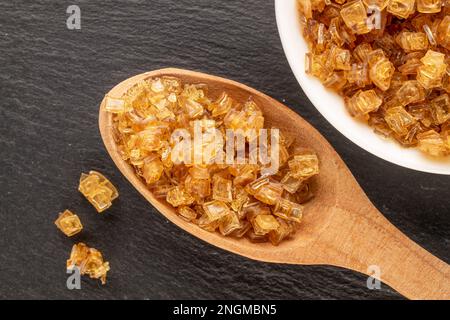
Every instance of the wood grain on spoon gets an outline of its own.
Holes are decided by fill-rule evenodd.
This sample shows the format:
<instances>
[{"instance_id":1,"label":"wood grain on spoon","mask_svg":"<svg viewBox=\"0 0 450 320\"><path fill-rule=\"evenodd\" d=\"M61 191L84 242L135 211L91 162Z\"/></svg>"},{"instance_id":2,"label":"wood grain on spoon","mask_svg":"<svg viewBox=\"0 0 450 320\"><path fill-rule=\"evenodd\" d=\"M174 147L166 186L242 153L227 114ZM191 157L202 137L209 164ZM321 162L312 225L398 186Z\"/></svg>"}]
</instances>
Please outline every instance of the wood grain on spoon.
<instances>
[{"instance_id":1,"label":"wood grain on spoon","mask_svg":"<svg viewBox=\"0 0 450 320\"><path fill-rule=\"evenodd\" d=\"M284 241L278 246L274 246L269 243L256 244L244 239L237 239L206 231L178 217L173 208L163 200L155 198L129 164L121 158L113 138L112 124L112 115L106 112L103 101L100 107L99 122L101 135L108 152L119 169L137 190L160 212L168 219L184 230L209 243L228 251L256 260L279 263L340 266L366 274L370 273L369 266L378 266L381 271L381 280L408 298L413 299L450 299L450 266L434 256L412 241L389 222L373 205L358 184L342 160L325 138L302 118L287 107L257 90L231 80L191 71L176 69L161 69L131 77L114 87L108 94L114 97L121 97L130 88L138 82L148 78L164 76L173 76L179 78L185 83L203 83L208 85L208 94L213 97L217 97L224 91L237 100L246 100L250 95L263 111L265 118L265 126L278 128L288 135L294 137L297 146L314 148L321 162L321 173L314 180L315 198L306 204L304 216L300 229L292 239Z\"/></svg>"}]
</instances>

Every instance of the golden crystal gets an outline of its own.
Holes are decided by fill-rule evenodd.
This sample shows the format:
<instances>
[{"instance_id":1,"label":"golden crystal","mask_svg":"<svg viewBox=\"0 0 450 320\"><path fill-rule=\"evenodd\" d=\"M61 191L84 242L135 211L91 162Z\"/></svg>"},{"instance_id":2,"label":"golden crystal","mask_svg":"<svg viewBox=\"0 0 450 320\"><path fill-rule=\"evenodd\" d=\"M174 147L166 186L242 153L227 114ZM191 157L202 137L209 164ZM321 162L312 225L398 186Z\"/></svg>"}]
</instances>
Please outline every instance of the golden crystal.
<instances>
[{"instance_id":1,"label":"golden crystal","mask_svg":"<svg viewBox=\"0 0 450 320\"><path fill-rule=\"evenodd\" d=\"M59 214L59 216L55 222L56 226L67 236L70 237L80 232L81 232L83 227L79 218L76 214L73 213L69 210L65 210L64 212Z\"/></svg>"},{"instance_id":2,"label":"golden crystal","mask_svg":"<svg viewBox=\"0 0 450 320\"><path fill-rule=\"evenodd\" d=\"M177 211L181 218L182 218L187 221L192 221L196 219L197 218L197 214L194 210L187 206L180 206Z\"/></svg>"},{"instance_id":3,"label":"golden crystal","mask_svg":"<svg viewBox=\"0 0 450 320\"><path fill-rule=\"evenodd\" d=\"M417 72L417 80L425 89L430 89L438 87L442 85L442 80L447 68L445 61L445 54L431 50L428 50L425 56L421 59L422 65L418 67Z\"/></svg>"},{"instance_id":4,"label":"golden crystal","mask_svg":"<svg viewBox=\"0 0 450 320\"><path fill-rule=\"evenodd\" d=\"M370 68L369 75L371 81L379 88L385 92L390 86L391 79L395 71L394 65L387 58L383 58L378 61Z\"/></svg>"},{"instance_id":5,"label":"golden crystal","mask_svg":"<svg viewBox=\"0 0 450 320\"><path fill-rule=\"evenodd\" d=\"M387 10L390 13L400 18L404 19L409 17L414 11L415 0L390 0Z\"/></svg>"},{"instance_id":6,"label":"golden crystal","mask_svg":"<svg viewBox=\"0 0 450 320\"><path fill-rule=\"evenodd\" d=\"M264 235L268 233L273 230L275 230L278 228L279 224L275 217L272 215L259 215L255 217L255 218L252 222L255 234L258 235Z\"/></svg>"},{"instance_id":7,"label":"golden crystal","mask_svg":"<svg viewBox=\"0 0 450 320\"><path fill-rule=\"evenodd\" d=\"M79 190L96 209L100 213L107 209L112 205L112 201L118 197L118 192L117 190L108 179L98 172L94 171L90 171L88 175L83 173L80 178Z\"/></svg>"},{"instance_id":8,"label":"golden crystal","mask_svg":"<svg viewBox=\"0 0 450 320\"><path fill-rule=\"evenodd\" d=\"M218 200L225 202L230 202L233 200L232 193L232 181L228 179L225 179L218 175L213 176L213 196L212 194L213 199Z\"/></svg>"},{"instance_id":9,"label":"golden crystal","mask_svg":"<svg viewBox=\"0 0 450 320\"><path fill-rule=\"evenodd\" d=\"M426 34L422 32L414 32L402 31L401 33L397 35L396 40L400 47L407 52L416 51L426 50L428 47L428 39Z\"/></svg>"},{"instance_id":10,"label":"golden crystal","mask_svg":"<svg viewBox=\"0 0 450 320\"><path fill-rule=\"evenodd\" d=\"M73 246L69 260L67 260L67 268L78 267L80 271L81 275L87 274L92 278L101 280L102 284L106 284L106 277L107 273L110 269L108 262L104 262L102 255L99 251L93 248L89 248L86 244L82 243L78 243Z\"/></svg>"},{"instance_id":11,"label":"golden crystal","mask_svg":"<svg viewBox=\"0 0 450 320\"><path fill-rule=\"evenodd\" d=\"M442 1L443 0L417 0L417 11L423 13L436 13L441 11Z\"/></svg>"},{"instance_id":12,"label":"golden crystal","mask_svg":"<svg viewBox=\"0 0 450 320\"><path fill-rule=\"evenodd\" d=\"M277 202L277 203L274 209L274 214L279 217L286 220L292 221L298 223L300 223L302 218L303 212L303 208L302 206L298 204L283 198Z\"/></svg>"},{"instance_id":13,"label":"golden crystal","mask_svg":"<svg viewBox=\"0 0 450 320\"><path fill-rule=\"evenodd\" d=\"M355 0L350 2L349 2L342 6L340 13L343 20L347 26L349 28L353 31L358 34L362 34L370 32L370 28L368 27L367 20L367 12L363 2L360 0Z\"/></svg>"},{"instance_id":14,"label":"golden crystal","mask_svg":"<svg viewBox=\"0 0 450 320\"><path fill-rule=\"evenodd\" d=\"M373 111L376 111L382 103L382 99L380 99L374 90L370 90L364 91L360 90L353 95L350 99L346 100L346 105L349 111L352 116L357 117L361 116Z\"/></svg>"},{"instance_id":15,"label":"golden crystal","mask_svg":"<svg viewBox=\"0 0 450 320\"><path fill-rule=\"evenodd\" d=\"M215 221L220 219L229 214L230 210L229 208L224 202L216 200L213 200L213 201L203 204L203 208L206 214L210 221Z\"/></svg>"},{"instance_id":16,"label":"golden crystal","mask_svg":"<svg viewBox=\"0 0 450 320\"><path fill-rule=\"evenodd\" d=\"M317 155L312 152L307 151L300 154L296 154L292 159L288 161L289 169L290 167L292 177L299 179L306 179L318 174L319 172L319 161Z\"/></svg>"},{"instance_id":17,"label":"golden crystal","mask_svg":"<svg viewBox=\"0 0 450 320\"><path fill-rule=\"evenodd\" d=\"M394 107L387 110L384 118L386 122L393 131L402 137L408 133L408 128L413 125L417 120L402 107Z\"/></svg>"},{"instance_id":18,"label":"golden crystal","mask_svg":"<svg viewBox=\"0 0 450 320\"><path fill-rule=\"evenodd\" d=\"M433 130L426 131L428 132L421 133L417 135L418 142L418 146L420 150L433 156L442 156L447 155L450 151L448 145L448 143L446 144L443 138L437 132Z\"/></svg>"}]
</instances>

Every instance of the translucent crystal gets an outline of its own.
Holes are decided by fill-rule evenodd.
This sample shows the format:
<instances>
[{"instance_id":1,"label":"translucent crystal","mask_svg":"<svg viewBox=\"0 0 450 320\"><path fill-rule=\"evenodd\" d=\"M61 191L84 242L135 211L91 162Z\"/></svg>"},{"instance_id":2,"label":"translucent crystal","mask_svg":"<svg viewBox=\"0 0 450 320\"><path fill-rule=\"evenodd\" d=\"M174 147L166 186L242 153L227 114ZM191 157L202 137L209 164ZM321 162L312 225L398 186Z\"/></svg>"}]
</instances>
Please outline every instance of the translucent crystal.
<instances>
[{"instance_id":1,"label":"translucent crystal","mask_svg":"<svg viewBox=\"0 0 450 320\"><path fill-rule=\"evenodd\" d=\"M212 117L219 117L227 114L231 109L234 104L234 101L229 96L226 92L223 92L221 96L209 107L209 109L212 113Z\"/></svg>"},{"instance_id":2,"label":"translucent crystal","mask_svg":"<svg viewBox=\"0 0 450 320\"><path fill-rule=\"evenodd\" d=\"M240 227L232 232L231 235L235 237L240 238L244 236L251 228L252 230L252 225L247 221L241 221L240 226Z\"/></svg>"},{"instance_id":3,"label":"translucent crystal","mask_svg":"<svg viewBox=\"0 0 450 320\"><path fill-rule=\"evenodd\" d=\"M423 26L423 30L427 36L429 42L432 46L436 46L437 45L436 38L436 34L434 33L433 32L429 26L429 25L426 24Z\"/></svg>"},{"instance_id":4,"label":"translucent crystal","mask_svg":"<svg viewBox=\"0 0 450 320\"><path fill-rule=\"evenodd\" d=\"M388 4L390 0L363 0L367 7L372 6L376 6L381 11L385 9Z\"/></svg>"},{"instance_id":5,"label":"translucent crystal","mask_svg":"<svg viewBox=\"0 0 450 320\"><path fill-rule=\"evenodd\" d=\"M417 0L417 11L423 13L434 13L439 12L441 11L442 1L440 0Z\"/></svg>"},{"instance_id":6,"label":"translucent crystal","mask_svg":"<svg viewBox=\"0 0 450 320\"><path fill-rule=\"evenodd\" d=\"M441 46L445 47L448 50L450 50L450 15L446 15L442 20L439 25L437 32L437 40Z\"/></svg>"},{"instance_id":7,"label":"translucent crystal","mask_svg":"<svg viewBox=\"0 0 450 320\"><path fill-rule=\"evenodd\" d=\"M279 149L279 165L280 167L284 165L286 163L290 156L288 149L285 145L282 144L282 143L280 138Z\"/></svg>"},{"instance_id":8,"label":"translucent crystal","mask_svg":"<svg viewBox=\"0 0 450 320\"><path fill-rule=\"evenodd\" d=\"M331 58L333 62L333 66L335 70L350 70L351 68L351 54L349 50L339 48L335 46L331 49L330 58Z\"/></svg>"},{"instance_id":9,"label":"translucent crystal","mask_svg":"<svg viewBox=\"0 0 450 320\"><path fill-rule=\"evenodd\" d=\"M112 205L112 201L118 197L118 192L117 190L108 179L98 172L94 171L90 171L88 175L83 173L80 178L79 190L86 198L96 209L100 213L107 209Z\"/></svg>"},{"instance_id":10,"label":"translucent crystal","mask_svg":"<svg viewBox=\"0 0 450 320\"><path fill-rule=\"evenodd\" d=\"M192 178L197 179L210 179L210 173L208 167L204 166L193 166L193 167L189 169L189 173Z\"/></svg>"},{"instance_id":11,"label":"translucent crystal","mask_svg":"<svg viewBox=\"0 0 450 320\"><path fill-rule=\"evenodd\" d=\"M368 58L368 56L373 50L372 51L372 46L368 43L366 43L364 42L355 47L354 51L353 49L353 54L356 59L361 63L366 63Z\"/></svg>"},{"instance_id":12,"label":"translucent crystal","mask_svg":"<svg viewBox=\"0 0 450 320\"><path fill-rule=\"evenodd\" d=\"M324 54L320 54L306 53L305 60L305 72L319 78L323 81L332 73L332 69L329 65L328 55Z\"/></svg>"},{"instance_id":13,"label":"translucent crystal","mask_svg":"<svg viewBox=\"0 0 450 320\"><path fill-rule=\"evenodd\" d=\"M195 200L187 191L182 188L178 186L172 189L167 193L166 200L169 203L173 206L176 207L180 206L185 205L187 206L192 204Z\"/></svg>"},{"instance_id":14,"label":"translucent crystal","mask_svg":"<svg viewBox=\"0 0 450 320\"><path fill-rule=\"evenodd\" d=\"M201 216L196 222L199 227L207 231L212 232L213 232L219 227L220 219L212 220L211 221L210 217L205 213L201 215Z\"/></svg>"},{"instance_id":15,"label":"translucent crystal","mask_svg":"<svg viewBox=\"0 0 450 320\"><path fill-rule=\"evenodd\" d=\"M144 161L144 166L143 164L142 172L143 176L147 183L147 184L151 184L156 182L161 178L164 168L163 164L159 158L154 158L148 161Z\"/></svg>"},{"instance_id":16,"label":"translucent crystal","mask_svg":"<svg viewBox=\"0 0 450 320\"><path fill-rule=\"evenodd\" d=\"M344 45L345 41L345 40L342 35L341 28L342 30L339 17L334 17L336 18L331 19L328 31L329 31L330 35L332 41L340 47Z\"/></svg>"},{"instance_id":17,"label":"translucent crystal","mask_svg":"<svg viewBox=\"0 0 450 320\"><path fill-rule=\"evenodd\" d=\"M125 100L120 98L114 98L107 95L105 98L105 107L106 111L113 113L121 113L125 112Z\"/></svg>"},{"instance_id":18,"label":"translucent crystal","mask_svg":"<svg viewBox=\"0 0 450 320\"><path fill-rule=\"evenodd\" d=\"M263 243L268 241L269 240L267 234L263 235L259 235L254 232L253 230L249 230L246 234L249 240L254 243Z\"/></svg>"},{"instance_id":19,"label":"translucent crystal","mask_svg":"<svg viewBox=\"0 0 450 320\"><path fill-rule=\"evenodd\" d=\"M370 84L369 72L368 65L365 63L360 63L358 64L352 64L352 68L350 70L345 73L346 78L350 84L355 84L359 87L364 87L369 84Z\"/></svg>"},{"instance_id":20,"label":"translucent crystal","mask_svg":"<svg viewBox=\"0 0 450 320\"><path fill-rule=\"evenodd\" d=\"M385 60L386 58L385 52L380 48L373 50L367 53L367 62L369 65L369 67L373 67L376 63L382 60Z\"/></svg>"},{"instance_id":21,"label":"translucent crystal","mask_svg":"<svg viewBox=\"0 0 450 320\"><path fill-rule=\"evenodd\" d=\"M448 94L442 94L431 101L431 112L435 125L439 125L443 124L450 119L450 100Z\"/></svg>"},{"instance_id":22,"label":"translucent crystal","mask_svg":"<svg viewBox=\"0 0 450 320\"><path fill-rule=\"evenodd\" d=\"M445 54L431 50L428 50L425 56L421 60L423 65L418 68L417 73L417 80L425 89L430 89L441 86L443 77L446 71L447 66L445 62Z\"/></svg>"},{"instance_id":23,"label":"translucent crystal","mask_svg":"<svg viewBox=\"0 0 450 320\"><path fill-rule=\"evenodd\" d=\"M450 122L445 122L447 123L442 126L441 125L441 130L440 135L444 142L444 144L447 150L445 150L447 151L443 154L446 155L450 154Z\"/></svg>"},{"instance_id":24,"label":"translucent crystal","mask_svg":"<svg viewBox=\"0 0 450 320\"><path fill-rule=\"evenodd\" d=\"M245 190L250 194L252 195L256 194L261 187L268 184L270 181L270 179L264 176L261 176L261 177L253 181L245 186Z\"/></svg>"},{"instance_id":25,"label":"translucent crystal","mask_svg":"<svg viewBox=\"0 0 450 320\"><path fill-rule=\"evenodd\" d=\"M418 148L422 151L433 156L443 156L448 155L450 151L447 146L445 142L442 138L435 130L430 130L423 133L417 135L418 142Z\"/></svg>"},{"instance_id":26,"label":"translucent crystal","mask_svg":"<svg viewBox=\"0 0 450 320\"><path fill-rule=\"evenodd\" d=\"M347 83L347 79L345 78L345 74L342 72L333 72L323 83L324 86L331 89L338 91L342 89Z\"/></svg>"},{"instance_id":27,"label":"translucent crystal","mask_svg":"<svg viewBox=\"0 0 450 320\"><path fill-rule=\"evenodd\" d=\"M210 221L214 221L218 220L222 218L230 213L230 209L229 208L224 202L216 200L213 200L213 201L203 204L203 208L206 214Z\"/></svg>"},{"instance_id":28,"label":"translucent crystal","mask_svg":"<svg viewBox=\"0 0 450 320\"><path fill-rule=\"evenodd\" d=\"M294 157L288 162L289 168L291 172L291 176L298 179L307 179L319 173L319 162L318 158L316 154L308 151L306 151L299 154L294 155Z\"/></svg>"},{"instance_id":29,"label":"translucent crystal","mask_svg":"<svg viewBox=\"0 0 450 320\"><path fill-rule=\"evenodd\" d=\"M444 90L448 93L450 93L450 74L448 72L444 75L443 80L443 87L442 85L443 90Z\"/></svg>"},{"instance_id":30,"label":"translucent crystal","mask_svg":"<svg viewBox=\"0 0 450 320\"><path fill-rule=\"evenodd\" d=\"M230 202L233 200L232 191L232 181L228 179L225 179L218 175L213 176L213 199L218 200L225 202Z\"/></svg>"},{"instance_id":31,"label":"translucent crystal","mask_svg":"<svg viewBox=\"0 0 450 320\"><path fill-rule=\"evenodd\" d=\"M230 205L232 209L233 210L239 214L239 218L243 219L243 206L248 203L249 199L249 197L246 191L242 187L238 186L233 189L233 199Z\"/></svg>"},{"instance_id":32,"label":"translucent crystal","mask_svg":"<svg viewBox=\"0 0 450 320\"><path fill-rule=\"evenodd\" d=\"M166 120L171 121L175 120L175 114L168 108L169 100L164 98L153 104L153 105L156 109L156 117L160 120Z\"/></svg>"},{"instance_id":33,"label":"translucent crystal","mask_svg":"<svg viewBox=\"0 0 450 320\"><path fill-rule=\"evenodd\" d=\"M363 91L359 90L358 92L349 99L346 100L346 105L349 111L352 116L357 117L361 116L373 111L376 111L382 103L382 99L380 99L374 90L369 90Z\"/></svg>"},{"instance_id":34,"label":"translucent crystal","mask_svg":"<svg viewBox=\"0 0 450 320\"><path fill-rule=\"evenodd\" d=\"M390 86L391 79L395 71L395 67L387 58L383 58L378 61L370 68L369 75L372 82L381 90L386 91Z\"/></svg>"},{"instance_id":35,"label":"translucent crystal","mask_svg":"<svg viewBox=\"0 0 450 320\"><path fill-rule=\"evenodd\" d=\"M177 211L180 216L180 217L189 222L194 220L197 218L197 214L194 210L187 206L181 206L179 207L178 207Z\"/></svg>"},{"instance_id":36,"label":"translucent crystal","mask_svg":"<svg viewBox=\"0 0 450 320\"><path fill-rule=\"evenodd\" d=\"M422 86L416 81L414 80L408 80L410 81L405 81L397 92L396 97L397 95L398 99L402 106L405 106L409 104L421 101L425 99L426 93Z\"/></svg>"},{"instance_id":37,"label":"translucent crystal","mask_svg":"<svg viewBox=\"0 0 450 320\"><path fill-rule=\"evenodd\" d=\"M64 212L59 214L59 216L55 222L56 226L67 236L70 237L80 232L81 232L83 227L79 218L76 214L73 213L69 210L65 210Z\"/></svg>"},{"instance_id":38,"label":"translucent crystal","mask_svg":"<svg viewBox=\"0 0 450 320\"><path fill-rule=\"evenodd\" d=\"M89 248L86 244L82 243L78 243L73 246L71 252L70 257L67 261L67 265L66 263L67 268L69 268L73 266L78 266L78 268L85 259L86 261L86 259L89 254Z\"/></svg>"},{"instance_id":39,"label":"translucent crystal","mask_svg":"<svg viewBox=\"0 0 450 320\"><path fill-rule=\"evenodd\" d=\"M416 137L419 133L423 132L423 128L419 121L410 126L408 129L408 131L406 135L402 136L394 135L394 138L403 146L407 147L411 147L416 146L418 142Z\"/></svg>"},{"instance_id":40,"label":"translucent crystal","mask_svg":"<svg viewBox=\"0 0 450 320\"><path fill-rule=\"evenodd\" d=\"M188 176L185 181L185 188L188 193L194 197L197 201L197 202L201 202L200 199L203 199L207 197L211 194L211 180L209 179L197 179L193 178L190 176Z\"/></svg>"},{"instance_id":41,"label":"translucent crystal","mask_svg":"<svg viewBox=\"0 0 450 320\"><path fill-rule=\"evenodd\" d=\"M415 58L411 58L413 59L408 59L404 64L398 67L398 69L402 74L407 75L414 75L416 74L418 69L422 64L420 60Z\"/></svg>"},{"instance_id":42,"label":"translucent crystal","mask_svg":"<svg viewBox=\"0 0 450 320\"><path fill-rule=\"evenodd\" d=\"M235 231L236 231L242 227L238 216L235 212L231 211L228 211L227 215L220 219L219 226L219 230L222 235L228 235Z\"/></svg>"},{"instance_id":43,"label":"translucent crystal","mask_svg":"<svg viewBox=\"0 0 450 320\"><path fill-rule=\"evenodd\" d=\"M283 191L283 188L281 184L277 183L272 183L272 182L260 188L256 194L255 193L254 197L262 202L270 205L274 205L277 201L281 195Z\"/></svg>"},{"instance_id":44,"label":"translucent crystal","mask_svg":"<svg viewBox=\"0 0 450 320\"><path fill-rule=\"evenodd\" d=\"M362 34L370 32L370 28L368 27L367 20L367 12L363 2L360 0L355 0L350 2L349 2L342 6L340 13L343 20L347 27L354 31L354 32L358 34Z\"/></svg>"},{"instance_id":45,"label":"translucent crystal","mask_svg":"<svg viewBox=\"0 0 450 320\"><path fill-rule=\"evenodd\" d=\"M426 34L421 32L414 32L402 31L401 33L397 35L396 40L399 46L407 52L425 50L428 48L428 39Z\"/></svg>"},{"instance_id":46,"label":"translucent crystal","mask_svg":"<svg viewBox=\"0 0 450 320\"><path fill-rule=\"evenodd\" d=\"M255 217L262 214L266 215L270 215L272 213L271 212L270 208L266 205L262 203L258 202L254 202L249 204L244 207L244 213L247 220L251 222Z\"/></svg>"},{"instance_id":47,"label":"translucent crystal","mask_svg":"<svg viewBox=\"0 0 450 320\"><path fill-rule=\"evenodd\" d=\"M204 110L202 105L194 100L190 99L187 99L184 105L185 111L191 119L192 118L196 118L202 115Z\"/></svg>"},{"instance_id":48,"label":"translucent crystal","mask_svg":"<svg viewBox=\"0 0 450 320\"><path fill-rule=\"evenodd\" d=\"M258 168L252 165L246 165L238 165L230 166L229 169L230 173L234 176L233 183L236 185L245 185L256 179L257 173Z\"/></svg>"},{"instance_id":49,"label":"translucent crystal","mask_svg":"<svg viewBox=\"0 0 450 320\"><path fill-rule=\"evenodd\" d=\"M135 143L137 147L144 151L155 151L159 150L163 146L161 137L164 137L164 132L165 128L161 126L156 125L151 127L149 126L146 127L146 130L140 131L137 135L137 140Z\"/></svg>"},{"instance_id":50,"label":"translucent crystal","mask_svg":"<svg viewBox=\"0 0 450 320\"><path fill-rule=\"evenodd\" d=\"M278 227L275 229L269 232L268 236L273 245L277 245L283 240L293 234L295 230L294 229L292 225L291 225L283 219L277 218L278 223Z\"/></svg>"},{"instance_id":51,"label":"translucent crystal","mask_svg":"<svg viewBox=\"0 0 450 320\"><path fill-rule=\"evenodd\" d=\"M418 103L420 104L415 104L408 106L408 110L407 111L418 120L426 127L430 127L433 121L431 115L431 106L425 103Z\"/></svg>"},{"instance_id":52,"label":"translucent crystal","mask_svg":"<svg viewBox=\"0 0 450 320\"><path fill-rule=\"evenodd\" d=\"M301 222L303 213L303 206L283 198L281 198L277 203L274 209L274 215L275 215L283 219L299 223Z\"/></svg>"},{"instance_id":53,"label":"translucent crystal","mask_svg":"<svg viewBox=\"0 0 450 320\"><path fill-rule=\"evenodd\" d=\"M256 235L264 235L278 228L279 224L276 218L272 215L258 215L252 221L253 228Z\"/></svg>"},{"instance_id":54,"label":"translucent crystal","mask_svg":"<svg viewBox=\"0 0 450 320\"><path fill-rule=\"evenodd\" d=\"M390 0L387 10L390 13L400 18L406 19L407 18L412 14L415 10L414 11L415 0Z\"/></svg>"},{"instance_id":55,"label":"translucent crystal","mask_svg":"<svg viewBox=\"0 0 450 320\"><path fill-rule=\"evenodd\" d=\"M402 136L406 135L408 132L408 128L413 125L417 120L402 107L394 107L387 110L385 114L384 119L391 129L399 135Z\"/></svg>"},{"instance_id":56,"label":"translucent crystal","mask_svg":"<svg viewBox=\"0 0 450 320\"><path fill-rule=\"evenodd\" d=\"M283 178L281 181L282 184L284 189L290 193L296 193L302 184L303 183L303 179L300 179L293 177L291 172L288 172Z\"/></svg>"},{"instance_id":57,"label":"translucent crystal","mask_svg":"<svg viewBox=\"0 0 450 320\"><path fill-rule=\"evenodd\" d=\"M80 268L81 274L87 274L92 278L101 280L102 284L106 284L106 277L107 273L110 269L109 262L104 262L102 255L99 251L93 248L89 248L89 253L86 259L81 263Z\"/></svg>"},{"instance_id":58,"label":"translucent crystal","mask_svg":"<svg viewBox=\"0 0 450 320\"><path fill-rule=\"evenodd\" d=\"M312 18L312 7L311 0L298 0L299 8L301 13L307 18Z\"/></svg>"},{"instance_id":59,"label":"translucent crystal","mask_svg":"<svg viewBox=\"0 0 450 320\"><path fill-rule=\"evenodd\" d=\"M81 275L87 274L92 278L101 280L102 284L106 284L106 277L107 273L110 269L108 262L104 262L102 255L99 251L93 248L89 248L86 244L82 243L78 243L73 246L71 252L70 257L67 261L67 269L70 269L74 267L78 267Z\"/></svg>"},{"instance_id":60,"label":"translucent crystal","mask_svg":"<svg viewBox=\"0 0 450 320\"><path fill-rule=\"evenodd\" d=\"M227 114L224 119L224 124L227 129L238 130L242 130L242 132L247 133L251 130L255 130L257 131L263 128L264 124L264 118L260 109L257 105L253 100L248 100L244 105L241 110L235 109L231 109Z\"/></svg>"}]
</instances>

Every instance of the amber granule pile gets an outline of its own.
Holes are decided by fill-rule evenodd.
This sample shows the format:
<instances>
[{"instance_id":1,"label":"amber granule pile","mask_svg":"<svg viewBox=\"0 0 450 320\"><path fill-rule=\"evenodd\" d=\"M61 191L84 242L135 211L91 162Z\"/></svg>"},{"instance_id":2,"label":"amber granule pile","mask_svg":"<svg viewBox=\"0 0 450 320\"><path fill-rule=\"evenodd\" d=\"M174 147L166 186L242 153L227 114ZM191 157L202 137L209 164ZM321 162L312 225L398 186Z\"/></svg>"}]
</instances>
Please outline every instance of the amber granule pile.
<instances>
[{"instance_id":1,"label":"amber granule pile","mask_svg":"<svg viewBox=\"0 0 450 320\"><path fill-rule=\"evenodd\" d=\"M406 147L417 147L422 151L433 156L448 156L450 152L450 57L450 0L298 0L298 4L303 33L310 49L306 56L306 72L320 79L324 86L338 92L345 100L346 107L352 116L368 122L375 132L394 139Z\"/></svg>"},{"instance_id":2,"label":"amber granule pile","mask_svg":"<svg viewBox=\"0 0 450 320\"><path fill-rule=\"evenodd\" d=\"M98 250L93 248L89 248L85 243L79 243L74 245L71 252L70 257L67 261L67 270L75 267L79 268L81 275L88 275L92 278L101 280L102 284L106 284L106 277L107 273L110 269L108 262L104 262L102 255Z\"/></svg>"},{"instance_id":3,"label":"amber granule pile","mask_svg":"<svg viewBox=\"0 0 450 320\"><path fill-rule=\"evenodd\" d=\"M112 201L118 197L118 191L109 180L100 173L96 171L90 171L89 174L82 173L80 179L79 186L79 190L94 207L100 213L106 210L112 205Z\"/></svg>"},{"instance_id":4,"label":"amber granule pile","mask_svg":"<svg viewBox=\"0 0 450 320\"><path fill-rule=\"evenodd\" d=\"M81 232L83 227L79 218L76 214L73 213L69 210L65 210L64 212L59 214L59 216L55 222L56 225L63 233L69 237Z\"/></svg>"},{"instance_id":5,"label":"amber granule pile","mask_svg":"<svg viewBox=\"0 0 450 320\"><path fill-rule=\"evenodd\" d=\"M293 148L293 141L280 132L279 139L279 165L277 170L266 173L262 164L251 163L247 153L243 162L229 164L217 163L212 159L226 146L212 146L213 152L207 152L215 140L208 133L208 129L214 128L223 133L228 130L243 132L243 138L247 147L254 137L250 133L264 128L264 117L260 107L250 98L245 101L236 101L225 91L218 97L209 97L207 85L182 83L178 78L164 77L145 80L137 84L122 97L105 96L105 107L113 116L116 143L123 159L129 162L156 197L163 198L174 207L181 218L211 232L217 231L226 236L245 237L254 242L271 242L275 245L294 234L302 218L303 204L311 199L310 178L319 173L319 159L312 150ZM177 129L184 129L192 134L197 124L204 130L201 144L194 147L192 153L177 155L173 152L178 146L171 137ZM185 160L200 157L200 162L191 162Z\"/></svg>"}]
</instances>

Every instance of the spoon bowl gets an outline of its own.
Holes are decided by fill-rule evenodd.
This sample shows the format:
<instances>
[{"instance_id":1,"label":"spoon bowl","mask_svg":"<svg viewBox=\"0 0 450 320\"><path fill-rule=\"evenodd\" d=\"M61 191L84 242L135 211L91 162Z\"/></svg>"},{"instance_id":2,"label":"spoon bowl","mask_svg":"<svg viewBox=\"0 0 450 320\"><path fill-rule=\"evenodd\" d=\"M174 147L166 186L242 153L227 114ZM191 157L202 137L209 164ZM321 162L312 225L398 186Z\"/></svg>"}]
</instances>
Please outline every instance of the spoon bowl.
<instances>
[{"instance_id":1,"label":"spoon bowl","mask_svg":"<svg viewBox=\"0 0 450 320\"><path fill-rule=\"evenodd\" d=\"M99 124L101 135L107 150L118 168L136 189L164 216L179 227L197 237L217 247L253 259L267 262L318 265L332 265L346 268L367 274L372 272L369 266L377 265L381 271L381 280L409 298L450 298L450 266L427 252L409 239L385 219L381 213L372 205L340 157L320 133L292 110L266 95L245 85L231 80L187 70L169 68L144 73L131 77L116 86L107 94L119 98L137 83L145 79L164 76L172 76L181 79L183 83L200 83L208 85L208 94L213 98L218 97L225 90L234 100L246 100L251 96L262 110L265 118L265 126L278 128L287 136L293 137L295 145L314 149L320 160L320 174L313 178L312 186L314 190L315 197L305 205L304 217L299 230L292 239L281 242L278 247L268 243L253 243L244 238L240 239L223 236L216 232L208 232L180 218L172 207L163 199L157 199L136 174L132 166L121 158L114 140L112 114L106 112L104 99L100 107Z\"/></svg>"}]
</instances>

